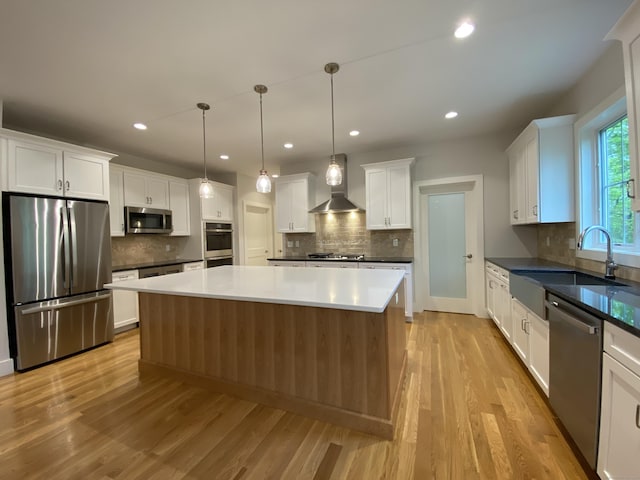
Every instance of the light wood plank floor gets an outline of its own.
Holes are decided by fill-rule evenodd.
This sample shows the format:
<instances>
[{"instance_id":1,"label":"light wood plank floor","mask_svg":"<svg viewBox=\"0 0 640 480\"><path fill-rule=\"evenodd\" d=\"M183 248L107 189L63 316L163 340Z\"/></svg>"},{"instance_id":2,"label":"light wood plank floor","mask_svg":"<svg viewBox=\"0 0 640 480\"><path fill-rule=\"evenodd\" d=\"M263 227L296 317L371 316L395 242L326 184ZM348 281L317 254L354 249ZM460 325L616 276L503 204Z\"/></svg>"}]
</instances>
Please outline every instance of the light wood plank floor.
<instances>
[{"instance_id":1,"label":"light wood plank floor","mask_svg":"<svg viewBox=\"0 0 640 480\"><path fill-rule=\"evenodd\" d=\"M137 376L138 330L119 335L112 344L30 372L0 378L0 479L42 478L47 479L376 479L583 479L587 478L554 423L548 408L491 321L470 316L426 312L417 316L410 330L408 374L395 442L391 442L168 380L146 379L141 383Z\"/></svg>"}]
</instances>

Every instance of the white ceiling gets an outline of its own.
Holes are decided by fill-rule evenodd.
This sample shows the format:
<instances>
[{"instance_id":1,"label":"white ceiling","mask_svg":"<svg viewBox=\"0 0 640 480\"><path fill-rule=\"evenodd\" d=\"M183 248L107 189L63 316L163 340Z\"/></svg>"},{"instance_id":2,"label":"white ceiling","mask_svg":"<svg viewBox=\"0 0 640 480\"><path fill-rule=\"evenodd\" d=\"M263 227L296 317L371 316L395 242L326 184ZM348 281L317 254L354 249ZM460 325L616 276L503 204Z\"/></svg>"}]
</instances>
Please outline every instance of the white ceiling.
<instances>
[{"instance_id":1,"label":"white ceiling","mask_svg":"<svg viewBox=\"0 0 640 480\"><path fill-rule=\"evenodd\" d=\"M215 0L62 0L0 0L0 98L4 103L4 125L110 150L201 170L202 162L202 116L195 103L203 101L213 106L206 116L208 169L256 174L260 167L259 100L252 87L260 82L270 89L263 99L266 168L273 174L286 162L313 159L326 162L331 152L330 77L322 69L327 62L338 62L342 69L334 76L335 96L336 152L362 152L406 144L457 138L513 129L546 112L554 99L571 87L609 45L602 39L632 0ZM466 17L477 23L476 33L464 41L453 38L453 29ZM138 120L150 126L143 133L130 126ZM454 121L443 119L449 109L461 113ZM361 130L360 137L348 137L351 129ZM281 146L288 140L296 146L290 151ZM220 153L230 154L231 160L219 160Z\"/></svg>"}]
</instances>

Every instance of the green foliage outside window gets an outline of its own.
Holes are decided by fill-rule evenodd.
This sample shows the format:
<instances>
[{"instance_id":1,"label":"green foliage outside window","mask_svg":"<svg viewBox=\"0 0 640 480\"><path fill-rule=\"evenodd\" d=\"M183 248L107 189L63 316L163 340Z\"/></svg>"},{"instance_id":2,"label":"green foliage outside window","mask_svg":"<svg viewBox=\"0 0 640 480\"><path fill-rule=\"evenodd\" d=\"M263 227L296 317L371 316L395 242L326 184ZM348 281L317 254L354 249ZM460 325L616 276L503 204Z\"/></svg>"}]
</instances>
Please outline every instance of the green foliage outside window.
<instances>
[{"instance_id":1,"label":"green foliage outside window","mask_svg":"<svg viewBox=\"0 0 640 480\"><path fill-rule=\"evenodd\" d=\"M627 183L631 177L628 144L628 121L625 115L600 131L600 137L601 221L610 233L613 244L632 245L634 241L634 214L631 204L631 200L627 195Z\"/></svg>"}]
</instances>

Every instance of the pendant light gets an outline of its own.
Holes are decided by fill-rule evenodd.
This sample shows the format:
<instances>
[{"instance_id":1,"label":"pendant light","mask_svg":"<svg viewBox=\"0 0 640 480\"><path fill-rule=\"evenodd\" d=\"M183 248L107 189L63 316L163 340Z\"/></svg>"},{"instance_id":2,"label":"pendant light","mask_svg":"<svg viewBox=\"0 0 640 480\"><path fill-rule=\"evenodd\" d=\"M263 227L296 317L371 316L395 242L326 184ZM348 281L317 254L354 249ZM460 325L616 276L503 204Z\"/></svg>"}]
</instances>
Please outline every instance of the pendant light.
<instances>
[{"instance_id":1,"label":"pendant light","mask_svg":"<svg viewBox=\"0 0 640 480\"><path fill-rule=\"evenodd\" d=\"M200 185L199 190L199 196L202 198L209 198L213 197L213 189L207 177L206 164L206 140L205 117L205 112L210 109L209 105L205 103L198 103L196 107L203 111L202 112L203 138L203 155L204 177Z\"/></svg>"},{"instance_id":2,"label":"pendant light","mask_svg":"<svg viewBox=\"0 0 640 480\"><path fill-rule=\"evenodd\" d=\"M258 93L260 97L260 123L261 145L262 168L261 168L259 176L256 183L256 190L260 193L267 193L271 192L271 181L264 166L264 151L263 128L262 96L263 94L267 93L268 89L265 85L254 85L254 91Z\"/></svg>"},{"instance_id":3,"label":"pendant light","mask_svg":"<svg viewBox=\"0 0 640 480\"><path fill-rule=\"evenodd\" d=\"M335 159L335 136L334 113L333 75L334 73L338 72L340 66L336 63L329 63L325 65L324 69L326 73L330 74L331 78L331 113L332 135L332 152L331 161L326 173L326 184L333 186L340 185L342 182L342 172Z\"/></svg>"}]
</instances>

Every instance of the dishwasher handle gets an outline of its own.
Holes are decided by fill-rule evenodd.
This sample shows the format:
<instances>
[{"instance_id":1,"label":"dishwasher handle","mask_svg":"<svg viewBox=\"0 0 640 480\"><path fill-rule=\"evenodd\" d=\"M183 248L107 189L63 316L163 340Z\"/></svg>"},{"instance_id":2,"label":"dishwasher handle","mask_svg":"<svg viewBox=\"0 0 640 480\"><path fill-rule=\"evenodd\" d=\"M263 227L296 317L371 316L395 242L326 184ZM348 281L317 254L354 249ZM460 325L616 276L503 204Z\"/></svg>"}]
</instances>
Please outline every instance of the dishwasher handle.
<instances>
[{"instance_id":1,"label":"dishwasher handle","mask_svg":"<svg viewBox=\"0 0 640 480\"><path fill-rule=\"evenodd\" d=\"M590 335L594 335L598 334L598 327L586 324L575 318L561 308L558 302L552 301L545 301L546 307L550 309L555 311L562 319L564 321L570 324L581 331Z\"/></svg>"}]
</instances>

